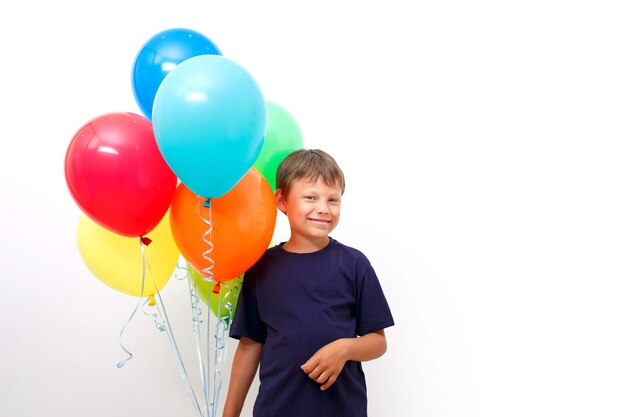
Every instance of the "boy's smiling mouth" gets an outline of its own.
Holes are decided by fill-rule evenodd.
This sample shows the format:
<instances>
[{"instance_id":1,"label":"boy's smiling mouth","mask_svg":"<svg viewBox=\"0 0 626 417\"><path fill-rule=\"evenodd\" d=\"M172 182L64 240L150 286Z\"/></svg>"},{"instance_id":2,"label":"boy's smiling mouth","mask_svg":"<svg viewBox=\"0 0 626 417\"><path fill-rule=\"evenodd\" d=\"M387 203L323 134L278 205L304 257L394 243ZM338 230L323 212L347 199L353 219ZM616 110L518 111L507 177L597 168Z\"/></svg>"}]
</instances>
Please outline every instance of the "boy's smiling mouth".
<instances>
[{"instance_id":1,"label":"boy's smiling mouth","mask_svg":"<svg viewBox=\"0 0 626 417\"><path fill-rule=\"evenodd\" d=\"M327 224L332 222L329 220L322 219L308 218L308 220L316 223Z\"/></svg>"}]
</instances>

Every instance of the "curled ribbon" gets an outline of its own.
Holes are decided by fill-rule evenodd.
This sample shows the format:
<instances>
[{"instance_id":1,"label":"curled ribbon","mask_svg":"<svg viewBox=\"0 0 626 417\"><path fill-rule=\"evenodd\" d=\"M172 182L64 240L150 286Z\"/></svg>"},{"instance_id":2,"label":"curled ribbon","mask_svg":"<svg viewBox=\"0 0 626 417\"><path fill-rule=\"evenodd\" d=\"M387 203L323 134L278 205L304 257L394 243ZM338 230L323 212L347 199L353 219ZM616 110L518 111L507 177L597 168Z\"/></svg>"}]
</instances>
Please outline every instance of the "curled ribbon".
<instances>
[{"instance_id":1,"label":"curled ribbon","mask_svg":"<svg viewBox=\"0 0 626 417\"><path fill-rule=\"evenodd\" d=\"M190 382L178 347L175 340L163 301L160 294L156 281L153 281L156 291L156 298L153 294L144 301L142 311L148 316L153 318L155 326L160 332L165 332L168 336L177 364L187 391L196 412L199 417L204 417ZM123 367L128 360L132 359L133 355L123 344L121 339L124 332L134 317L141 304L141 300L143 297L145 286L146 269L150 269L146 259L144 246L150 245L151 241L148 237L140 237L139 240L142 258L142 267L141 290L139 299L129 318L123 326L119 336L120 347L126 352L128 356L117 364L117 368ZM145 310L146 304L152 307L156 307L157 313L150 313ZM162 317L161 321L157 317Z\"/></svg>"},{"instance_id":2,"label":"curled ribbon","mask_svg":"<svg viewBox=\"0 0 626 417\"><path fill-rule=\"evenodd\" d=\"M194 312L194 326L196 350L200 369L201 380L205 402L205 410L207 417L216 413L210 414L209 407L213 410L217 402L215 396L211 402L210 386L210 314L207 314L206 354L207 362L205 367L203 359L202 350L201 333L199 325L201 323L197 319L199 316L195 294L190 288L190 293L192 297L192 308ZM206 260L208 265L201 270L204 274L202 280L209 282L214 281L214 275L213 270L215 263L211 256L214 249L214 245L212 239L213 223L211 202L209 198L204 200L200 198L198 201L198 212L202 221L207 225L207 229L202 235L202 240L207 244L208 249L202 253L202 257ZM204 212L208 212L208 216L205 217Z\"/></svg>"},{"instance_id":3,"label":"curled ribbon","mask_svg":"<svg viewBox=\"0 0 626 417\"><path fill-rule=\"evenodd\" d=\"M139 240L140 247L142 259L142 267L141 288L140 295L137 303L130 316L124 324L120 332L119 337L119 342L120 346L128 356L124 359L116 364L116 368L122 368L126 363L128 361L132 359L133 355L124 345L122 342L122 337L125 331L130 323L134 317L139 307L143 296L145 285L146 260L145 256L144 243L144 237L140 237Z\"/></svg>"},{"instance_id":4,"label":"curled ribbon","mask_svg":"<svg viewBox=\"0 0 626 417\"><path fill-rule=\"evenodd\" d=\"M227 337L232 315L232 305L229 309L229 317L220 317L220 312L222 305L223 295L218 298L218 319L215 325L215 331L213 337L214 346L211 348L211 333L210 314L207 314L206 337L207 335L206 348L207 367L205 367L202 358L202 352L199 326L195 328L196 332L196 345L200 366L200 370L205 400L205 409L207 416L217 416L217 407L223 378L222 371L224 358L227 354ZM208 266L202 269L204 281L215 282L212 290L213 294L220 294L221 286L227 287L226 297L230 292L230 286L215 279L213 270L215 263L211 257L214 247L212 240L213 223L211 203L209 199L203 201L199 198L198 205L198 211L203 222L207 225L207 229L202 235L202 239L209 248L201 254L207 262ZM213 353L213 392L211 393L210 371L211 353ZM194 297L194 288L190 287L190 294L192 294L192 308L197 311L197 302ZM199 325L198 320L194 320L194 325ZM207 217L202 212L208 212ZM193 317L198 317L196 312Z\"/></svg>"}]
</instances>

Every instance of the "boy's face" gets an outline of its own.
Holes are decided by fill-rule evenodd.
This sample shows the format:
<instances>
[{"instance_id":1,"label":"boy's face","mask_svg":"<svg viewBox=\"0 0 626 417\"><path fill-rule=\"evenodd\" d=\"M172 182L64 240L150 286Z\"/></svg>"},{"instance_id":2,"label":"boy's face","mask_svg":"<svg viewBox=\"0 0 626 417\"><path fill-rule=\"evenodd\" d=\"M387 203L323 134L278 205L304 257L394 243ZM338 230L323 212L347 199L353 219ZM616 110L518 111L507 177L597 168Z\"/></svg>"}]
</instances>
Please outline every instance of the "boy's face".
<instances>
[{"instance_id":1,"label":"boy's face","mask_svg":"<svg viewBox=\"0 0 626 417\"><path fill-rule=\"evenodd\" d=\"M330 233L337 225L340 217L341 191L339 184L328 186L320 177L314 183L304 177L294 182L286 198L282 194L282 190L278 189L276 195L278 208L287 214L293 238L302 238L313 241L323 238L327 238Z\"/></svg>"}]
</instances>

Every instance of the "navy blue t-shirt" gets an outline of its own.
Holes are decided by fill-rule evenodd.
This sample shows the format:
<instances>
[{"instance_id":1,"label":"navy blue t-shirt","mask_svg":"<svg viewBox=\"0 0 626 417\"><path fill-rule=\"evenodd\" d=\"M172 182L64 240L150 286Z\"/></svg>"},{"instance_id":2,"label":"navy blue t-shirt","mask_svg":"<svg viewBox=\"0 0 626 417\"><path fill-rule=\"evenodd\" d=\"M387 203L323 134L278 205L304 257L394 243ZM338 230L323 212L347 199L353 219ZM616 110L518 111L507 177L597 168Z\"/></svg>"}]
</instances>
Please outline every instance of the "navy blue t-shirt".
<instances>
[{"instance_id":1,"label":"navy blue t-shirt","mask_svg":"<svg viewBox=\"0 0 626 417\"><path fill-rule=\"evenodd\" d=\"M260 385L253 412L254 417L367 417L367 403L365 377L360 362L347 361L334 385L322 392L318 383L310 379L300 368L315 352L325 345L340 338L352 338L386 328L395 323L377 277L367 258L359 251L344 245L331 238L328 246L316 252L302 254L287 252L279 245L269 249L245 275L235 315L230 331L230 336L237 339L244 336L264 344L261 355L259 373Z\"/></svg>"}]
</instances>

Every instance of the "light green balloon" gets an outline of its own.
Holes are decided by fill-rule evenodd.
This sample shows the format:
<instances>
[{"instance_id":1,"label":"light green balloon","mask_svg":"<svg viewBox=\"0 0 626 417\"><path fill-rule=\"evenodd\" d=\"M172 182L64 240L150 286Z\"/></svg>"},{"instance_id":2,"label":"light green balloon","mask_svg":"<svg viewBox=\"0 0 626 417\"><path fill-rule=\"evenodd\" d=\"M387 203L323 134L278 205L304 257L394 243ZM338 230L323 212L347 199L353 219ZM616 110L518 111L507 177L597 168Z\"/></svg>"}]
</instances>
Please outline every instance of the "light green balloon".
<instances>
[{"instance_id":1,"label":"light green balloon","mask_svg":"<svg viewBox=\"0 0 626 417\"><path fill-rule=\"evenodd\" d=\"M233 316L236 309L237 302L243 280L244 274L226 282L220 283L220 293L216 294L212 291L216 283L204 280L201 274L195 270L192 266L188 264L187 269L192 286L195 286L196 293L202 302L206 305L208 304L214 316L220 319L226 319L228 324L231 317L228 307L232 308Z\"/></svg>"},{"instance_id":2,"label":"light green balloon","mask_svg":"<svg viewBox=\"0 0 626 417\"><path fill-rule=\"evenodd\" d=\"M262 149L253 166L261 173L275 192L276 188L276 174L278 166L283 159L289 154L294 151L304 147L301 129L295 119L286 109L275 103L267 101L267 124L266 133Z\"/></svg>"}]
</instances>

